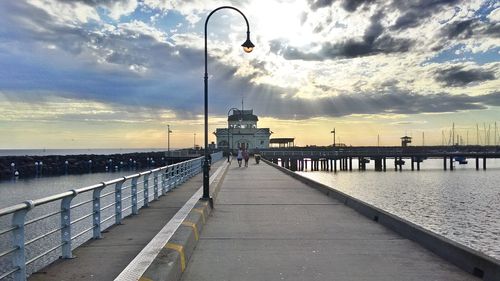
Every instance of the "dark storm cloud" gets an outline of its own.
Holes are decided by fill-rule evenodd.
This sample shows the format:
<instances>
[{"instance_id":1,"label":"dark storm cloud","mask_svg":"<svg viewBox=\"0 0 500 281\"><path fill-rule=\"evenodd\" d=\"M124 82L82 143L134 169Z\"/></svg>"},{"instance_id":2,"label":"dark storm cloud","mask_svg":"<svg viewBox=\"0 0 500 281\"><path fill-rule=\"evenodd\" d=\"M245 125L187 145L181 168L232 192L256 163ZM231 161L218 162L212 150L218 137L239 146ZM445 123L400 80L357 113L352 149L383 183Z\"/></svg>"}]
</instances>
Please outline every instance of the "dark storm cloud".
<instances>
[{"instance_id":1,"label":"dark storm cloud","mask_svg":"<svg viewBox=\"0 0 500 281\"><path fill-rule=\"evenodd\" d=\"M495 79L495 75L493 71L489 71L480 69L470 69L466 70L461 66L454 66L449 68L435 71L435 77L436 81L443 83L447 86L456 87L466 86L470 83L475 82L481 82Z\"/></svg>"}]
</instances>

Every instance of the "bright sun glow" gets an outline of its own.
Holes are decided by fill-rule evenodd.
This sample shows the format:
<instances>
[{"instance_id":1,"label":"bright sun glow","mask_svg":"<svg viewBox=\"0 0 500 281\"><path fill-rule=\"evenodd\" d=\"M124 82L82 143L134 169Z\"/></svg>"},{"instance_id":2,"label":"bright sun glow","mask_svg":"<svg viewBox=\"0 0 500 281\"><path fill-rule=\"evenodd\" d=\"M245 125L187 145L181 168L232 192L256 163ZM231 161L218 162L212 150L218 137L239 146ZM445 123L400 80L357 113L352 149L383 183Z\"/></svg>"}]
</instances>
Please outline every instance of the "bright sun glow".
<instances>
[{"instance_id":1,"label":"bright sun glow","mask_svg":"<svg viewBox=\"0 0 500 281\"><path fill-rule=\"evenodd\" d=\"M265 40L280 38L285 39L294 45L305 45L310 42L313 36L311 32L306 30L301 24L302 13L307 9L307 3L300 1L294 1L272 2L270 1L265 3L265 10L262 4L256 4L255 2L249 5L248 12L251 16L252 26L253 34L257 34Z\"/></svg>"}]
</instances>

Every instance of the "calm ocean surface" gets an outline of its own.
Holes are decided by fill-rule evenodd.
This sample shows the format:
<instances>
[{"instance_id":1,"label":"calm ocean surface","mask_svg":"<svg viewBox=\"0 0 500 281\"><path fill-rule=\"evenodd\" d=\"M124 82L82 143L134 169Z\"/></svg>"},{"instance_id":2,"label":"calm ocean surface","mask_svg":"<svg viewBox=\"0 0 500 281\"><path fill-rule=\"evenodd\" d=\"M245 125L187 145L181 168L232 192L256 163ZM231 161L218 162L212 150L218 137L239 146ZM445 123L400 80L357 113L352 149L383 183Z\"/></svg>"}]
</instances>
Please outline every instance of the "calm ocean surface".
<instances>
[{"instance_id":1,"label":"calm ocean surface","mask_svg":"<svg viewBox=\"0 0 500 281\"><path fill-rule=\"evenodd\" d=\"M330 172L316 172L306 171L297 173L336 189L412 222L441 235L500 260L500 159L488 159L487 164L487 170L475 171L475 160L469 159L469 164L463 165L454 164L455 170L442 171L443 159L427 159L421 165L421 171L411 171L407 161L401 173L389 168L394 166L393 161L388 162L388 168L387 172L374 172L373 161L367 167L367 171L359 171L355 169L351 172L341 171L336 173ZM353 166L357 168L357 162L353 161Z\"/></svg>"}]
</instances>

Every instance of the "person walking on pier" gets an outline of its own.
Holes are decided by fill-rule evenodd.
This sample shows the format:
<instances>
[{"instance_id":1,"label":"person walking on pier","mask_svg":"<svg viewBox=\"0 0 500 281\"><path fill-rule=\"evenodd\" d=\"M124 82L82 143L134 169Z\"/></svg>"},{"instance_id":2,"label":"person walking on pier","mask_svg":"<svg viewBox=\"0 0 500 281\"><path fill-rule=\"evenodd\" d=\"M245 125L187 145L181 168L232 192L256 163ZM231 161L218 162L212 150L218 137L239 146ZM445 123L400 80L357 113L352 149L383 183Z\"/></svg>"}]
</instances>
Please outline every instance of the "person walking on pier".
<instances>
[{"instance_id":1,"label":"person walking on pier","mask_svg":"<svg viewBox=\"0 0 500 281\"><path fill-rule=\"evenodd\" d=\"M243 151L243 157L245 161L245 167L248 167L249 155L248 151L245 149Z\"/></svg>"},{"instance_id":2,"label":"person walking on pier","mask_svg":"<svg viewBox=\"0 0 500 281\"><path fill-rule=\"evenodd\" d=\"M242 148L239 148L237 154L237 159L239 167L241 167L243 157L243 153L241 149Z\"/></svg>"}]
</instances>

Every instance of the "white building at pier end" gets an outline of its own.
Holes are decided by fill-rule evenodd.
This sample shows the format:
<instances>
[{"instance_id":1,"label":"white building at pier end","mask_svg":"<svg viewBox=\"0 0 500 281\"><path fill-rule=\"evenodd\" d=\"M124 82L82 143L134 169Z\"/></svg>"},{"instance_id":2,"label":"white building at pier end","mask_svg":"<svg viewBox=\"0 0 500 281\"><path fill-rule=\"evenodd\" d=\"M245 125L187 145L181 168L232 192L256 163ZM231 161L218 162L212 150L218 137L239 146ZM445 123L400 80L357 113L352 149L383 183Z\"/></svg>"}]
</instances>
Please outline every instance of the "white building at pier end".
<instances>
[{"instance_id":1,"label":"white building at pier end","mask_svg":"<svg viewBox=\"0 0 500 281\"><path fill-rule=\"evenodd\" d=\"M269 128L257 128L258 117L253 114L253 110L241 110L233 109L232 114L228 116L228 128L217 128L215 133L216 137L216 142L219 149L231 149L233 152L239 148L246 148L251 152L257 151L260 149L269 148L269 143L271 132Z\"/></svg>"}]
</instances>

